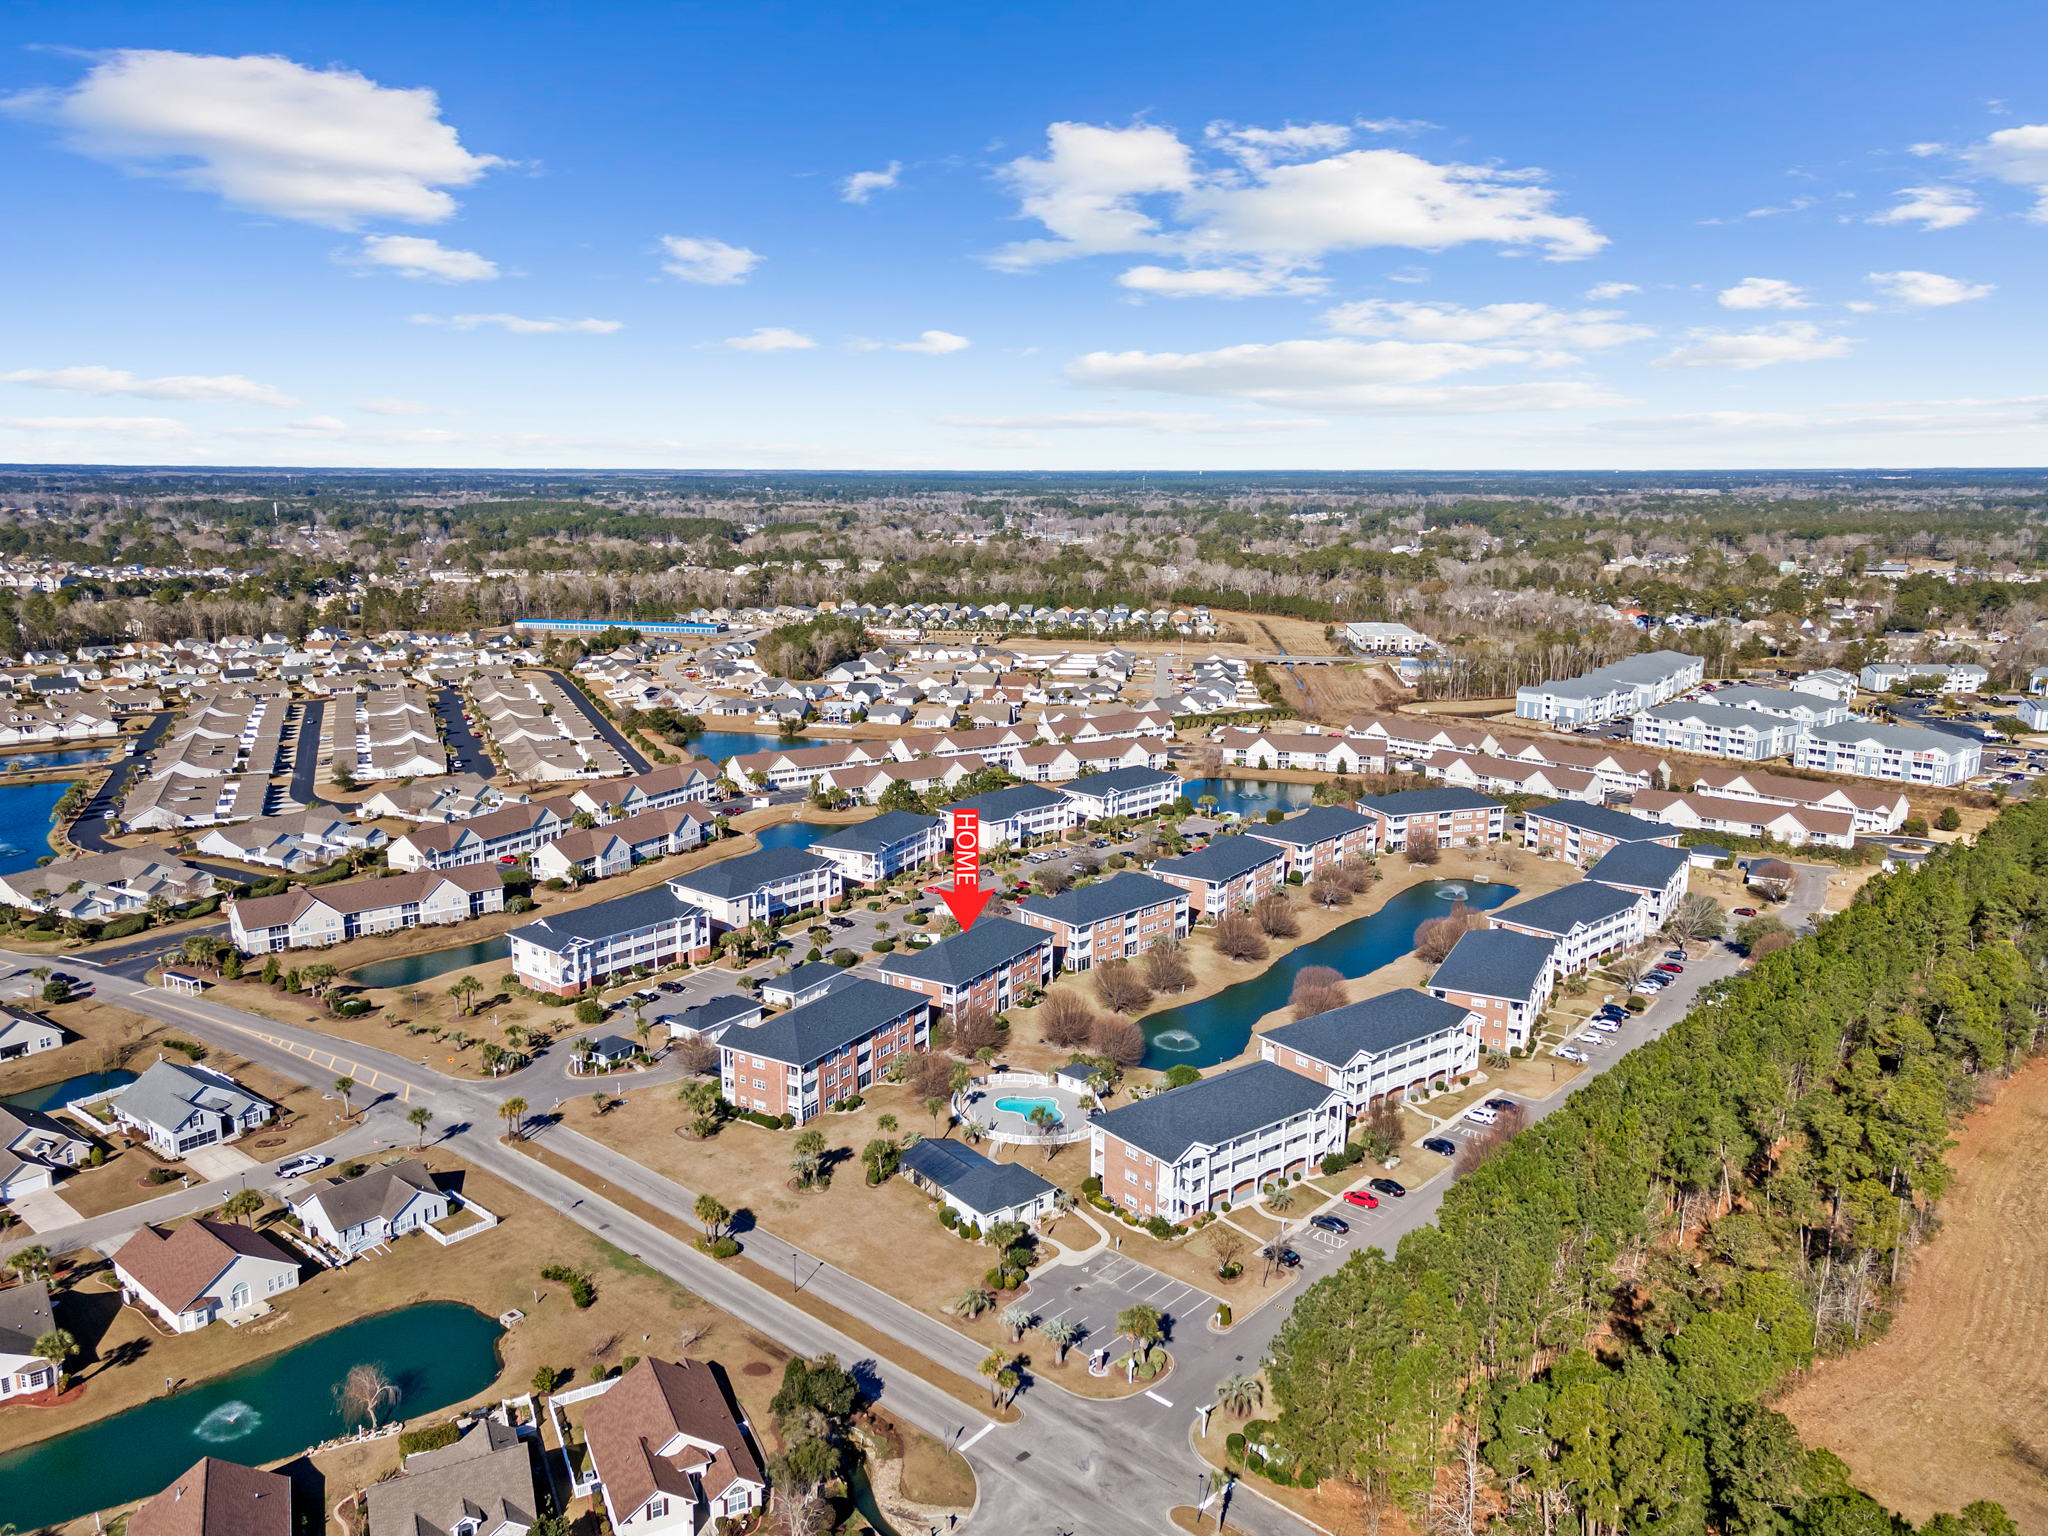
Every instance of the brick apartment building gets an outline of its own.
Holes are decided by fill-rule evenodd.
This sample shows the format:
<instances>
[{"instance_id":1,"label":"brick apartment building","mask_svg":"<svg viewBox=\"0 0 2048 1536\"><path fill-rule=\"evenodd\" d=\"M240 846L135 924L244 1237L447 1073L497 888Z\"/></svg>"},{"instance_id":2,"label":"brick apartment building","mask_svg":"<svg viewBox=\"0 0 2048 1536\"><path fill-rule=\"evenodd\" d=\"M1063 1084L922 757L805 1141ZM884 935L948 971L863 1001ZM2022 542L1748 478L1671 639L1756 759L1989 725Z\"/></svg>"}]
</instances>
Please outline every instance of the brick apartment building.
<instances>
[{"instance_id":1,"label":"brick apartment building","mask_svg":"<svg viewBox=\"0 0 2048 1536\"><path fill-rule=\"evenodd\" d=\"M1374 819L1344 806L1313 806L1275 824L1247 824L1244 835L1280 846L1287 858L1286 874L1307 880L1338 867L1347 857L1375 852L1378 824Z\"/></svg>"},{"instance_id":2,"label":"brick apartment building","mask_svg":"<svg viewBox=\"0 0 2048 1536\"><path fill-rule=\"evenodd\" d=\"M1465 932L1426 984L1431 995L1476 1015L1479 1042L1488 1049L1503 1051L1529 1046L1536 1026L1553 993L1556 977L1552 962L1553 939L1500 927Z\"/></svg>"},{"instance_id":3,"label":"brick apartment building","mask_svg":"<svg viewBox=\"0 0 2048 1536\"><path fill-rule=\"evenodd\" d=\"M925 948L884 956L876 967L892 985L924 993L942 1013L950 1015L962 1009L999 1013L1018 1003L1026 994L1049 984L1054 974L1052 935L1042 928L1005 918L982 916L972 928Z\"/></svg>"},{"instance_id":4,"label":"brick apartment building","mask_svg":"<svg viewBox=\"0 0 2048 1536\"><path fill-rule=\"evenodd\" d=\"M1194 920L1212 920L1242 908L1283 886L1288 865L1284 851L1273 843L1252 836L1220 836L1198 851L1153 862L1148 873L1188 892Z\"/></svg>"},{"instance_id":5,"label":"brick apartment building","mask_svg":"<svg viewBox=\"0 0 2048 1536\"><path fill-rule=\"evenodd\" d=\"M1349 1114L1358 1115L1385 1098L1445 1083L1477 1066L1477 1020L1470 1010L1409 987L1288 1023L1258 1036L1260 1059L1308 1077L1340 1094Z\"/></svg>"},{"instance_id":6,"label":"brick apartment building","mask_svg":"<svg viewBox=\"0 0 2048 1536\"><path fill-rule=\"evenodd\" d=\"M871 1088L892 1058L928 1044L931 1004L923 993L860 977L822 998L750 1026L729 1027L719 1042L722 1093L730 1103L768 1115L793 1115L799 1124L813 1120L833 1104Z\"/></svg>"},{"instance_id":7,"label":"brick apartment building","mask_svg":"<svg viewBox=\"0 0 2048 1536\"><path fill-rule=\"evenodd\" d=\"M1645 902L1635 893L1597 882L1581 881L1489 913L1492 926L1551 940L1553 973L1560 978L1585 969L1600 958L1639 942L1646 934Z\"/></svg>"},{"instance_id":8,"label":"brick apartment building","mask_svg":"<svg viewBox=\"0 0 2048 1536\"><path fill-rule=\"evenodd\" d=\"M1015 914L1020 921L1047 931L1052 937L1056 968L1081 971L1103 961L1136 957L1157 940L1184 938L1191 927L1191 903L1188 893L1180 887L1146 874L1127 872L1053 896L1030 898L1017 904Z\"/></svg>"},{"instance_id":9,"label":"brick apartment building","mask_svg":"<svg viewBox=\"0 0 2048 1536\"><path fill-rule=\"evenodd\" d=\"M1526 846L1582 867L1592 864L1614 848L1626 843L1645 842L1678 847L1680 830L1659 822L1648 821L1608 807L1571 802L1559 802L1524 811L1524 839Z\"/></svg>"},{"instance_id":10,"label":"brick apartment building","mask_svg":"<svg viewBox=\"0 0 2048 1536\"><path fill-rule=\"evenodd\" d=\"M1433 837L1440 848L1448 848L1497 842L1504 836L1506 811L1503 803L1472 790L1451 785L1403 791L1358 801L1356 810L1374 822L1376 847L1384 851L1399 851L1412 839Z\"/></svg>"}]
</instances>

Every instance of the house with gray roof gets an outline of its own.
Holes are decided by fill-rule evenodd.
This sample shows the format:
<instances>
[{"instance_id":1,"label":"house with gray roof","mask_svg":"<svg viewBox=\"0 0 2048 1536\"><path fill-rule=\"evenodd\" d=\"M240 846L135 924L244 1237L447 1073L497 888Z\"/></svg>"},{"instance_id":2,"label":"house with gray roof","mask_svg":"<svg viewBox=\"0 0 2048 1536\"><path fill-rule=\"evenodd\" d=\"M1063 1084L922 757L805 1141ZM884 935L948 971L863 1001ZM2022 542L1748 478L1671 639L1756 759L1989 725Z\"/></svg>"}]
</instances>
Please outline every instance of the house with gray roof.
<instances>
[{"instance_id":1,"label":"house with gray roof","mask_svg":"<svg viewBox=\"0 0 2048 1536\"><path fill-rule=\"evenodd\" d=\"M387 1245L398 1237L445 1218L450 1210L450 1197L438 1187L431 1172L415 1158L397 1163L373 1166L353 1178L327 1178L315 1182L287 1198L287 1204L308 1233L348 1258Z\"/></svg>"},{"instance_id":2,"label":"house with gray roof","mask_svg":"<svg viewBox=\"0 0 2048 1536\"><path fill-rule=\"evenodd\" d=\"M1051 933L1056 967L1078 971L1106 961L1132 958L1162 939L1183 939L1193 923L1190 896L1181 887L1147 874L1127 871L1055 895L1030 897L1014 906L1017 920Z\"/></svg>"},{"instance_id":3,"label":"house with gray roof","mask_svg":"<svg viewBox=\"0 0 2048 1536\"><path fill-rule=\"evenodd\" d=\"M1349 1115L1343 1092L1304 1074L1263 1059L1096 1115L1091 1122L1091 1172L1102 1181L1103 1195L1140 1219L1158 1216L1175 1225L1223 1204L1251 1199L1262 1187L1310 1174L1323 1157L1343 1147Z\"/></svg>"},{"instance_id":4,"label":"house with gray roof","mask_svg":"<svg viewBox=\"0 0 2048 1536\"><path fill-rule=\"evenodd\" d=\"M59 1173L73 1169L86 1162L93 1144L66 1124L39 1110L0 1103L0 1204L54 1186Z\"/></svg>"},{"instance_id":5,"label":"house with gray roof","mask_svg":"<svg viewBox=\"0 0 2048 1536\"><path fill-rule=\"evenodd\" d=\"M400 1474L371 1484L365 1491L367 1536L524 1536L536 1522L540 1503L536 1495L533 1461L527 1442L509 1425L489 1416L471 1424L454 1443L404 1457Z\"/></svg>"},{"instance_id":6,"label":"house with gray roof","mask_svg":"<svg viewBox=\"0 0 2048 1536\"><path fill-rule=\"evenodd\" d=\"M1477 1020L1471 1011L1420 990L1405 988L1325 1011L1259 1035L1260 1059L1305 1076L1340 1093L1349 1112L1355 1116L1388 1097L1397 1098L1443 1084L1476 1068L1478 1055Z\"/></svg>"},{"instance_id":7,"label":"house with gray roof","mask_svg":"<svg viewBox=\"0 0 2048 1536\"><path fill-rule=\"evenodd\" d=\"M845 826L815 840L810 851L836 865L847 884L875 884L938 861L946 842L941 818L892 810L865 822Z\"/></svg>"},{"instance_id":8,"label":"house with gray roof","mask_svg":"<svg viewBox=\"0 0 2048 1536\"><path fill-rule=\"evenodd\" d=\"M1551 960L1555 941L1548 937L1495 927L1465 932L1426 983L1430 994L1477 1016L1477 1032L1484 1048L1501 1051L1528 1047L1555 987L1556 973Z\"/></svg>"},{"instance_id":9,"label":"house with gray roof","mask_svg":"<svg viewBox=\"0 0 2048 1536\"><path fill-rule=\"evenodd\" d=\"M1578 972L1604 956L1634 946L1648 933L1646 899L1634 892L1591 880L1563 887L1491 912L1488 917L1493 926L1546 939L1553 942L1551 965L1558 978Z\"/></svg>"},{"instance_id":10,"label":"house with gray roof","mask_svg":"<svg viewBox=\"0 0 2048 1536\"><path fill-rule=\"evenodd\" d=\"M962 1008L998 1014L1051 983L1054 968L1052 936L1042 928L1012 919L983 915L972 927L929 946L882 956L876 968L894 985L925 993L944 1013L953 1014Z\"/></svg>"},{"instance_id":11,"label":"house with gray roof","mask_svg":"<svg viewBox=\"0 0 2048 1536\"><path fill-rule=\"evenodd\" d=\"M142 1137L159 1156L175 1160L198 1148L231 1142L275 1117L276 1105L236 1083L232 1078L199 1064L185 1065L160 1059L106 1104L117 1124Z\"/></svg>"},{"instance_id":12,"label":"house with gray roof","mask_svg":"<svg viewBox=\"0 0 2048 1536\"><path fill-rule=\"evenodd\" d=\"M986 1228L1001 1220L1034 1224L1052 1212L1057 1188L1019 1163L997 1163L963 1143L948 1139L924 1138L902 1151L898 1169L916 1186L953 1208L961 1218Z\"/></svg>"},{"instance_id":13,"label":"house with gray roof","mask_svg":"<svg viewBox=\"0 0 2048 1536\"><path fill-rule=\"evenodd\" d=\"M765 1009L758 999L735 993L715 996L695 1004L657 1005L645 1014L649 1023L658 1029L666 1029L671 1042L696 1038L715 1044L728 1030L758 1023L765 1016Z\"/></svg>"},{"instance_id":14,"label":"house with gray roof","mask_svg":"<svg viewBox=\"0 0 2048 1536\"><path fill-rule=\"evenodd\" d=\"M56 1364L33 1353L36 1341L56 1328L47 1281L36 1280L0 1290L0 1402L46 1390L56 1385Z\"/></svg>"}]
</instances>

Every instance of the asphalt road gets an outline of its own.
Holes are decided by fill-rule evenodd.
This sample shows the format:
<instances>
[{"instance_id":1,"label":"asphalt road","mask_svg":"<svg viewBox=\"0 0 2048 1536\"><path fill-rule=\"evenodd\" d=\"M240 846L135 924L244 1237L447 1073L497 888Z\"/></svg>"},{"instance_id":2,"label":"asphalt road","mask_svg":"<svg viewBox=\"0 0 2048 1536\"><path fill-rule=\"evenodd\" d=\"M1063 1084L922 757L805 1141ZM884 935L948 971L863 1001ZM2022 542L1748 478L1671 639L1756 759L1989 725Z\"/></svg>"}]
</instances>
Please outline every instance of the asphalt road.
<instances>
[{"instance_id":1,"label":"asphalt road","mask_svg":"<svg viewBox=\"0 0 2048 1536\"><path fill-rule=\"evenodd\" d=\"M110 819L118 809L122 794L131 779L139 770L142 757L159 743L175 718L171 713L163 713L155 717L141 734L126 740L129 747L129 757L116 763L98 790L68 831L71 839L80 849L90 852L111 852L115 847L106 838Z\"/></svg>"},{"instance_id":2,"label":"asphalt road","mask_svg":"<svg viewBox=\"0 0 2048 1536\"><path fill-rule=\"evenodd\" d=\"M459 692L453 685L442 685L434 694L435 707L445 730L451 773L471 773L488 779L495 774L496 768L478 735L464 718L463 701Z\"/></svg>"},{"instance_id":3,"label":"asphalt road","mask_svg":"<svg viewBox=\"0 0 2048 1536\"><path fill-rule=\"evenodd\" d=\"M299 706L300 713L292 741L292 766L288 781L291 798L310 807L318 802L317 777L320 738L325 709L323 701L303 701Z\"/></svg>"},{"instance_id":4,"label":"asphalt road","mask_svg":"<svg viewBox=\"0 0 2048 1536\"><path fill-rule=\"evenodd\" d=\"M586 696L577 682L559 671L548 670L547 674L561 684L571 703L580 710L599 736L610 744L620 755L633 774L648 772L653 766L640 751L631 745L620 731Z\"/></svg>"}]
</instances>

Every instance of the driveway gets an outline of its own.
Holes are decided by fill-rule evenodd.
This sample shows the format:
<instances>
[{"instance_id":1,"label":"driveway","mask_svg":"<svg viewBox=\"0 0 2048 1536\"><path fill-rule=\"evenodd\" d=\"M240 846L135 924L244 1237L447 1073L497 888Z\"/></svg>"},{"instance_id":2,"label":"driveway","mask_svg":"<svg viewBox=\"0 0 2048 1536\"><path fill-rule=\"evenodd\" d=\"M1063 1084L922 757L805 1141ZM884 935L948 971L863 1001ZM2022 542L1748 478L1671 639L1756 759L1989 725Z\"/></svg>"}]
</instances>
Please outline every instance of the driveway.
<instances>
[{"instance_id":1,"label":"driveway","mask_svg":"<svg viewBox=\"0 0 2048 1536\"><path fill-rule=\"evenodd\" d=\"M484 778L493 777L496 769L475 730L464 718L462 697L452 685L444 685L435 691L434 702L436 712L444 728L451 773L472 773Z\"/></svg>"},{"instance_id":2,"label":"driveway","mask_svg":"<svg viewBox=\"0 0 2048 1536\"><path fill-rule=\"evenodd\" d=\"M64 1200L56 1189L46 1189L14 1197L9 1207L31 1231L41 1234L65 1227L81 1219L79 1213Z\"/></svg>"},{"instance_id":3,"label":"driveway","mask_svg":"<svg viewBox=\"0 0 2048 1536\"><path fill-rule=\"evenodd\" d=\"M139 769L141 758L158 744L173 722L174 714L167 712L155 717L140 735L128 739L129 755L115 764L101 787L71 826L69 834L73 842L83 851L98 853L114 851L106 836L111 816L118 808L123 790Z\"/></svg>"},{"instance_id":4,"label":"driveway","mask_svg":"<svg viewBox=\"0 0 2048 1536\"><path fill-rule=\"evenodd\" d=\"M194 1150L187 1154L184 1160L193 1171L209 1182L236 1177L261 1167L256 1160L233 1146L212 1146Z\"/></svg>"}]
</instances>

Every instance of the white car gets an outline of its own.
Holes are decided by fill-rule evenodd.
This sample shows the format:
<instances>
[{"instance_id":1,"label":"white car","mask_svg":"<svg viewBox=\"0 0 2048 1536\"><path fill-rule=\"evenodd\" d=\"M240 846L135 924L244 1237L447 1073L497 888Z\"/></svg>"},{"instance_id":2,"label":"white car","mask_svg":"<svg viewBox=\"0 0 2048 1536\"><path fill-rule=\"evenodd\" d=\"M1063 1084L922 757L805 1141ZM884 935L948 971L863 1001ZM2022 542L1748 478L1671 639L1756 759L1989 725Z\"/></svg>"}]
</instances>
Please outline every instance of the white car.
<instances>
[{"instance_id":1,"label":"white car","mask_svg":"<svg viewBox=\"0 0 2048 1536\"><path fill-rule=\"evenodd\" d=\"M307 1153L288 1158L277 1166L277 1176L285 1178L300 1177L320 1170L332 1164L332 1158L316 1153Z\"/></svg>"},{"instance_id":2,"label":"white car","mask_svg":"<svg viewBox=\"0 0 2048 1536\"><path fill-rule=\"evenodd\" d=\"M1604 1043L1604 1037L1598 1032L1589 1029L1582 1032L1576 1037L1579 1041L1596 1045Z\"/></svg>"},{"instance_id":3,"label":"white car","mask_svg":"<svg viewBox=\"0 0 2048 1536\"><path fill-rule=\"evenodd\" d=\"M1468 1122L1489 1127L1498 1121L1497 1113L1483 1105L1478 1105L1467 1111L1465 1118Z\"/></svg>"},{"instance_id":4,"label":"white car","mask_svg":"<svg viewBox=\"0 0 2048 1536\"><path fill-rule=\"evenodd\" d=\"M1580 1063L1588 1062L1590 1058L1585 1053L1568 1046L1560 1046L1555 1049L1554 1054L1561 1058Z\"/></svg>"},{"instance_id":5,"label":"white car","mask_svg":"<svg viewBox=\"0 0 2048 1536\"><path fill-rule=\"evenodd\" d=\"M1588 1021L1590 1029L1605 1034L1613 1034L1618 1033L1620 1025L1612 1020L1596 1018Z\"/></svg>"}]
</instances>

